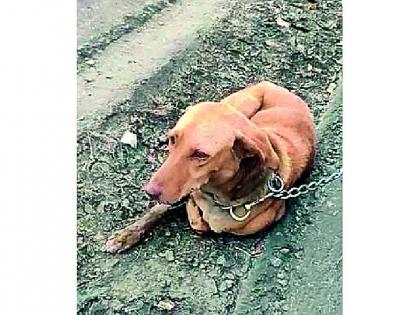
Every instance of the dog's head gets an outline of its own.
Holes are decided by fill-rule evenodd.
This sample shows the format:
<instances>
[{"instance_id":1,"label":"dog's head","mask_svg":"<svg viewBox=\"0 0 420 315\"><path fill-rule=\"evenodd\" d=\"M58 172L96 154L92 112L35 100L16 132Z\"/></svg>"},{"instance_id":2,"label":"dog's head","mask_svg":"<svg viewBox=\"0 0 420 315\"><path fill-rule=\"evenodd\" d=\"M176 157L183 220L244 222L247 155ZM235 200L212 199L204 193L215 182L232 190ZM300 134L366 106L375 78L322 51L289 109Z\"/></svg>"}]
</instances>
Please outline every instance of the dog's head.
<instances>
[{"instance_id":1,"label":"dog's head","mask_svg":"<svg viewBox=\"0 0 420 315\"><path fill-rule=\"evenodd\" d=\"M243 160L247 158L256 161L252 164L254 169L267 164L267 158L272 158L274 154L266 136L242 114L228 104L204 102L188 108L176 125L168 134L169 142L169 157L152 177L145 189L148 194L163 203L174 203L194 190L199 188L203 185L209 183L216 185L222 185L232 179L238 171Z\"/></svg>"}]
</instances>

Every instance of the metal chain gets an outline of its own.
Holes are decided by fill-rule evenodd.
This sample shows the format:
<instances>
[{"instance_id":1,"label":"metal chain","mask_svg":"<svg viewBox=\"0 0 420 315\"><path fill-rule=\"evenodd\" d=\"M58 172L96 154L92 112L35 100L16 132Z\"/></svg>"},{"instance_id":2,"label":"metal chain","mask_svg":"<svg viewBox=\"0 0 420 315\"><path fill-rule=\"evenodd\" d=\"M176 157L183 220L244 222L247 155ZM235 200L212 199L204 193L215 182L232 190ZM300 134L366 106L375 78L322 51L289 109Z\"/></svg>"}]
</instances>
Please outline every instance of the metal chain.
<instances>
[{"instance_id":1,"label":"metal chain","mask_svg":"<svg viewBox=\"0 0 420 315\"><path fill-rule=\"evenodd\" d=\"M251 208L259 204L269 198L277 198L282 200L286 200L291 198L295 198L301 195L306 194L319 188L337 179L342 176L343 172L341 167L339 170L333 173L326 177L323 177L317 181L313 181L308 184L303 184L297 187L293 187L288 190L284 190L284 183L281 177L277 174L272 174L274 175L268 183L269 191L266 195L252 202L248 203L233 205L225 205L220 202L213 195L212 197L213 201L220 207L225 210L229 210L231 216L237 221L244 221L250 214ZM247 212L244 216L240 217L237 216L234 211L237 207L244 207ZM171 206L170 209L175 209L187 203L181 200L180 202Z\"/></svg>"},{"instance_id":2,"label":"metal chain","mask_svg":"<svg viewBox=\"0 0 420 315\"><path fill-rule=\"evenodd\" d=\"M307 184L303 184L298 187L294 187L288 190L283 190L277 194L273 194L272 196L279 199L286 200L290 198L294 198L299 196L303 194L306 194L337 179L342 176L343 171L341 167L339 170L326 177L321 178L317 181L312 181L311 183Z\"/></svg>"}]
</instances>

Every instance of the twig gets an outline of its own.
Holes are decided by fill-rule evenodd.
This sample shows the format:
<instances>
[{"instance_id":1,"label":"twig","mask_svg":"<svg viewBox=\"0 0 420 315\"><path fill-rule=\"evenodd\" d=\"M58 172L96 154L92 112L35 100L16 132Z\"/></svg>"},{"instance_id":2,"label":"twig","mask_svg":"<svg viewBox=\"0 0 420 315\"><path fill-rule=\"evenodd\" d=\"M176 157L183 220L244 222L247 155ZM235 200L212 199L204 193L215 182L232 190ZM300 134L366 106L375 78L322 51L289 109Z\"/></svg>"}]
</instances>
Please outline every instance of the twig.
<instances>
[{"instance_id":1,"label":"twig","mask_svg":"<svg viewBox=\"0 0 420 315\"><path fill-rule=\"evenodd\" d=\"M93 148L91 140L90 133L87 134L88 138L90 151L90 159L93 159Z\"/></svg>"},{"instance_id":2,"label":"twig","mask_svg":"<svg viewBox=\"0 0 420 315\"><path fill-rule=\"evenodd\" d=\"M251 253L237 246L235 246L233 247L241 251L250 257L254 257L255 256Z\"/></svg>"}]
</instances>

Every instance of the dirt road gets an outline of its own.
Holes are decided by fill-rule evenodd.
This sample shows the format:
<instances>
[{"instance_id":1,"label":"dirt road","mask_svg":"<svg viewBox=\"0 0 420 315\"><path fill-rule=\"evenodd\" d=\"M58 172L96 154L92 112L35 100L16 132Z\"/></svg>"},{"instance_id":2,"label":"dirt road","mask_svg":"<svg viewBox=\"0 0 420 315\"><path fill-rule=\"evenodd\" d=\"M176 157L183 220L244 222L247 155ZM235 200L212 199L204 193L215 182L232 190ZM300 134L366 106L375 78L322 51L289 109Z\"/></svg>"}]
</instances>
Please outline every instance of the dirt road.
<instances>
[{"instance_id":1,"label":"dirt road","mask_svg":"<svg viewBox=\"0 0 420 315\"><path fill-rule=\"evenodd\" d=\"M167 63L170 59L188 47L197 35L198 30L204 32L215 20L226 14L235 1L217 0L200 1L190 0L183 0L170 5L161 11L156 13L146 24L131 32L126 34L111 44L98 56L87 61L91 66L86 67L78 74L78 114L83 115L99 110L106 111L111 109L112 105L119 103L130 97L135 83L148 78L157 70ZM88 30L94 34L100 29L112 21L108 16L111 3L100 4L108 9L97 9L92 16L101 16L107 23L97 23L90 29L85 27L86 23L79 23L81 31L80 39L84 39ZM123 6L124 10L116 13L129 12L134 9L133 2L128 2L129 6ZM93 18L89 15L80 19L89 21ZM91 22L97 22L94 18ZM119 21L115 17L114 21Z\"/></svg>"}]
</instances>

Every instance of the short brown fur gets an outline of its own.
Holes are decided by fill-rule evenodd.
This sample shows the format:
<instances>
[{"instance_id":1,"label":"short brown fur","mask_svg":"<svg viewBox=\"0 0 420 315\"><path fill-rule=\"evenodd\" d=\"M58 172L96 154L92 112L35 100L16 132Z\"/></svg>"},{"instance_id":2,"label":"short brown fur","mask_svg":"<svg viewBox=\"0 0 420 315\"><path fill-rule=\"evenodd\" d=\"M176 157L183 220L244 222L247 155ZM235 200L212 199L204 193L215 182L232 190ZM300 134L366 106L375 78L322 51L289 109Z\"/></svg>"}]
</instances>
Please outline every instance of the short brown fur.
<instances>
[{"instance_id":1,"label":"short brown fur","mask_svg":"<svg viewBox=\"0 0 420 315\"><path fill-rule=\"evenodd\" d=\"M302 99L285 89L269 82L262 82L232 94L219 102L203 102L189 108L169 134L175 138L175 143L170 145L170 152L167 160L151 179L149 185L158 185L161 189L160 202L172 203L189 194L191 200L186 207L192 228L203 232L210 229L216 232L229 232L237 234L250 234L261 230L280 218L284 213L284 202L271 199L255 207L247 220L240 222L233 220L227 211L219 209L209 197L210 193L216 195L218 199L227 204L235 200L253 201L264 188L266 177L263 172L271 170L281 174L288 188L310 167L314 153L315 134L312 118L308 107ZM191 156L195 150L201 150L211 156L203 161Z\"/></svg>"},{"instance_id":2,"label":"short brown fur","mask_svg":"<svg viewBox=\"0 0 420 315\"><path fill-rule=\"evenodd\" d=\"M171 204L188 195L187 210L190 226L200 233L211 230L215 232L226 232L243 235L259 232L281 218L285 212L285 201L269 199L252 208L251 213L247 219L241 222L233 219L227 210L222 209L214 202L213 195L222 203L227 204L254 201L266 192L266 181L271 172L277 172L282 175L287 188L291 187L312 164L315 146L315 132L312 117L306 103L300 98L286 89L266 81L245 88L225 98L219 102L202 102L188 108L176 125L169 133L170 141L168 158L151 179L146 187L146 191L154 195L164 204Z\"/></svg>"}]
</instances>

